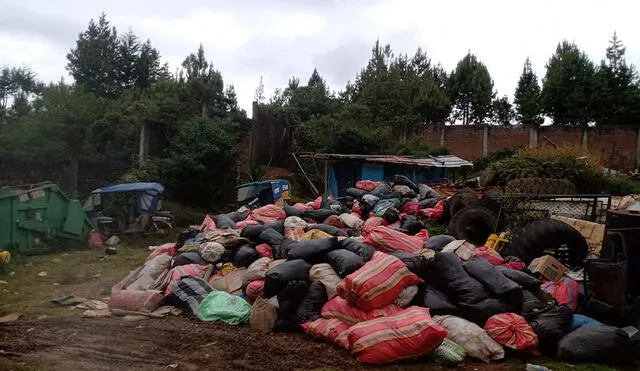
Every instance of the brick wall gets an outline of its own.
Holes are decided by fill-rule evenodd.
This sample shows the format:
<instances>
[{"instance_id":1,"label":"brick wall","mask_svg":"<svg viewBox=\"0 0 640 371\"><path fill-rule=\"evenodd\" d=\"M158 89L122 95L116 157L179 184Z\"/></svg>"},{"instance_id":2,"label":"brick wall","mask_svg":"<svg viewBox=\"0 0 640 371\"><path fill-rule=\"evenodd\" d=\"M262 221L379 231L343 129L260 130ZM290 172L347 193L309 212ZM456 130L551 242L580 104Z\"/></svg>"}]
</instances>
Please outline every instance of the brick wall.
<instances>
[{"instance_id":1,"label":"brick wall","mask_svg":"<svg viewBox=\"0 0 640 371\"><path fill-rule=\"evenodd\" d=\"M584 144L584 128L565 128L543 127L537 130L537 146L574 146L578 148L584 148L585 144L589 154L600 159L603 166L621 170L629 170L640 167L637 161L639 154L637 150L638 136L638 131L635 127L587 128L587 140ZM465 159L473 161L482 157L486 146L486 153L491 153L506 148L517 148L528 147L531 141L535 142L535 138L530 138L532 131L528 128L516 127L510 128L490 126L486 128L487 132L485 144L485 127L473 126L448 126L444 127L430 127L425 129L421 135L421 144L433 148L440 146L441 130L445 130L444 139L444 146L450 149L451 153Z\"/></svg>"}]
</instances>

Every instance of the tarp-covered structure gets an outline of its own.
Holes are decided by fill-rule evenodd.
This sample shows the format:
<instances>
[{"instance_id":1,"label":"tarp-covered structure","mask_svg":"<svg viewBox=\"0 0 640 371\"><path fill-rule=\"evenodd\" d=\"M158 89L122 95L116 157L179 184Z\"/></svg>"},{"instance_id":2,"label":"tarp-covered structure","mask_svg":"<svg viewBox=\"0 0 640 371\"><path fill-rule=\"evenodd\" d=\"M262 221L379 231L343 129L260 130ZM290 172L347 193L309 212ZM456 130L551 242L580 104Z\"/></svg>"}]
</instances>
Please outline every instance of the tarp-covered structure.
<instances>
[{"instance_id":1,"label":"tarp-covered structure","mask_svg":"<svg viewBox=\"0 0 640 371\"><path fill-rule=\"evenodd\" d=\"M448 177L450 169L473 166L473 163L453 155L431 156L424 158L418 158L407 156L385 155L330 154L324 153L311 153L302 155L313 159L325 161L325 193L330 194L336 197L341 196L340 191L355 186L355 181L363 179L377 181L392 180L396 174L401 174L406 176L414 182L420 184L438 183L439 181Z\"/></svg>"}]
</instances>

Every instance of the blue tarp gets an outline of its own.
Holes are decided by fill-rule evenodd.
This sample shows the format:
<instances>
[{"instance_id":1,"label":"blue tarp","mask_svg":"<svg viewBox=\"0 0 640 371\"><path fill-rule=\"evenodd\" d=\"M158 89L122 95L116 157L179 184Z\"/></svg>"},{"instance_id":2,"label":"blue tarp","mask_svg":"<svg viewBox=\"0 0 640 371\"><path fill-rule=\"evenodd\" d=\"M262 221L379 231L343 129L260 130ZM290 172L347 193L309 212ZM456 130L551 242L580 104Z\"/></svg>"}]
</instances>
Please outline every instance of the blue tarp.
<instances>
[{"instance_id":1,"label":"blue tarp","mask_svg":"<svg viewBox=\"0 0 640 371\"><path fill-rule=\"evenodd\" d=\"M339 187L336 176L334 167L330 165L329 170L329 175L327 191L327 196L331 195L335 197L339 197Z\"/></svg>"},{"instance_id":2,"label":"blue tarp","mask_svg":"<svg viewBox=\"0 0 640 371\"><path fill-rule=\"evenodd\" d=\"M366 165L362 164L362 173L361 178L365 180L378 181L384 181L385 170L384 166L376 166Z\"/></svg>"},{"instance_id":3,"label":"blue tarp","mask_svg":"<svg viewBox=\"0 0 640 371\"><path fill-rule=\"evenodd\" d=\"M122 184L104 187L92 191L93 194L100 193L128 192L135 191L144 191L150 193L154 193L154 192L159 194L163 193L164 189L163 185L156 183L125 183L127 184Z\"/></svg>"}]
</instances>

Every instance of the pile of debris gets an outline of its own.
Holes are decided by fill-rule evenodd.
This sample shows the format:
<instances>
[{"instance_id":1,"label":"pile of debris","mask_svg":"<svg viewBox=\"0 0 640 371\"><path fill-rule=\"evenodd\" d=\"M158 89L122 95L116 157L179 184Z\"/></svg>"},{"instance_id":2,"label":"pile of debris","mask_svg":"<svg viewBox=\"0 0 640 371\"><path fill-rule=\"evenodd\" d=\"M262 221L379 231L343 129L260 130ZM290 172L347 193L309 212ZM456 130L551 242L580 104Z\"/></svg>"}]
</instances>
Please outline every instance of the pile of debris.
<instances>
[{"instance_id":1,"label":"pile of debris","mask_svg":"<svg viewBox=\"0 0 640 371\"><path fill-rule=\"evenodd\" d=\"M620 362L633 360L632 340L625 332L577 313L579 298L578 282L562 274L567 269L551 256L542 256L542 247L520 247L535 242L529 237L500 252L489 246L475 245L448 235L429 236L423 219L441 218L466 195L448 200L427 186L414 184L403 176L397 176L392 184L361 181L341 199L319 198L311 203L279 206L269 205L253 210L246 209L205 219L202 225L183 231L177 241L153 248L145 264L115 285L108 303L109 309L126 313L152 312L163 304L180 307L206 321L220 321L233 325L248 323L257 331L301 331L349 350L363 363L380 364L428 355L441 364L455 364L468 357L488 362L504 359L506 349L534 354L551 354L567 361ZM557 233L553 227L550 232L535 227L541 234ZM522 256L509 256L509 251L518 252Z\"/></svg>"}]
</instances>

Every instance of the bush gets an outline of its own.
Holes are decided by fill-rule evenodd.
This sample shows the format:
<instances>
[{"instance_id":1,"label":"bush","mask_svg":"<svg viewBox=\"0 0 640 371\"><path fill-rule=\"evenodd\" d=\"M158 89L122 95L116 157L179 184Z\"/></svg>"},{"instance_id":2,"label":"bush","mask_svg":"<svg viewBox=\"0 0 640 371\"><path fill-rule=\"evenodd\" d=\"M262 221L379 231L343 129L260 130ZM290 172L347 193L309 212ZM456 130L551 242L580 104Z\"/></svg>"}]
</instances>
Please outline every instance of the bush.
<instances>
[{"instance_id":1,"label":"bush","mask_svg":"<svg viewBox=\"0 0 640 371\"><path fill-rule=\"evenodd\" d=\"M623 176L612 176L607 178L606 192L616 195L622 196L632 194L640 194L640 182L631 179Z\"/></svg>"},{"instance_id":2,"label":"bush","mask_svg":"<svg viewBox=\"0 0 640 371\"><path fill-rule=\"evenodd\" d=\"M516 154L516 149L506 148L492 153L490 153L486 156L485 156L478 160L474 161L473 171L475 172L484 170L491 164L503 159L510 158Z\"/></svg>"},{"instance_id":3,"label":"bush","mask_svg":"<svg viewBox=\"0 0 640 371\"><path fill-rule=\"evenodd\" d=\"M545 147L520 150L515 156L498 161L488 166L486 171L494 173L489 185L505 186L512 179L538 177L543 178L566 179L575 184L578 192L585 193L599 193L605 191L607 187L607 180L598 161L582 154L580 150L570 147L555 148Z\"/></svg>"}]
</instances>

